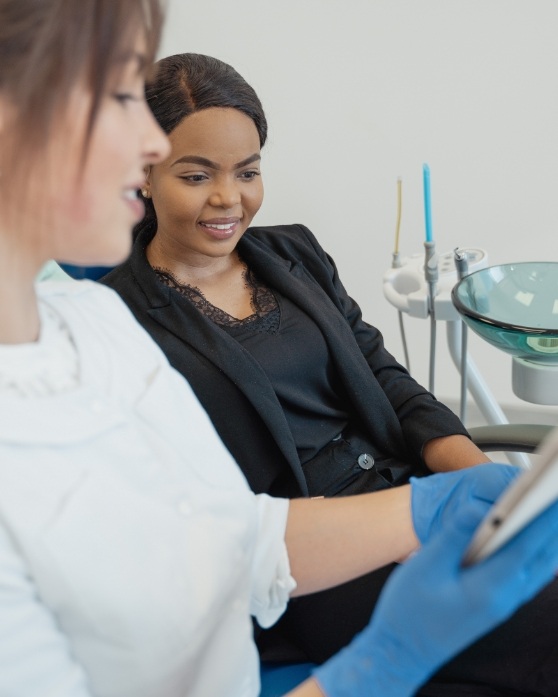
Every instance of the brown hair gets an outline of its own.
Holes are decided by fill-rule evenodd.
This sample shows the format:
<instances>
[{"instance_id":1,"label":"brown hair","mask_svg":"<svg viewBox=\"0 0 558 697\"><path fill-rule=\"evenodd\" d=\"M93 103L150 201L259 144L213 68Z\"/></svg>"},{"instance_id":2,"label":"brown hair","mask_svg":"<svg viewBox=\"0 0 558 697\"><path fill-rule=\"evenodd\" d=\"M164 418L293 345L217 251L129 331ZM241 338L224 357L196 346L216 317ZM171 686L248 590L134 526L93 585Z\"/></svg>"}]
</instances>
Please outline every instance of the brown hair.
<instances>
[{"instance_id":1,"label":"brown hair","mask_svg":"<svg viewBox=\"0 0 558 697\"><path fill-rule=\"evenodd\" d=\"M147 58L151 63L158 45L163 18L161 0L0 0L0 109L3 103L14 118L9 130L9 140L0 128L2 182L2 190L20 191L31 158L45 153L49 137L56 129L57 115L65 113L65 105L74 87L83 79L91 91L92 99L84 147L85 154L102 97L123 53L131 49L138 31L144 31L147 44Z\"/></svg>"}]
</instances>

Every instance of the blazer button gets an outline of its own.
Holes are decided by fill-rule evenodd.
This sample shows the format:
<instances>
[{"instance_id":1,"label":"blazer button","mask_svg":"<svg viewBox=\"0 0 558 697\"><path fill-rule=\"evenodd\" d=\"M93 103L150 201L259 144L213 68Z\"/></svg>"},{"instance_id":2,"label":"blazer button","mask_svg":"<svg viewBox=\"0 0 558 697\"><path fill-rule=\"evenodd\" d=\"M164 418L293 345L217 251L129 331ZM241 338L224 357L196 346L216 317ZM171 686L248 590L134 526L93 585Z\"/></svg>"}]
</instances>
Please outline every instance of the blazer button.
<instances>
[{"instance_id":1,"label":"blazer button","mask_svg":"<svg viewBox=\"0 0 558 697\"><path fill-rule=\"evenodd\" d=\"M374 459L369 453L363 453L359 455L357 462L361 469L366 470L370 470L374 465Z\"/></svg>"}]
</instances>

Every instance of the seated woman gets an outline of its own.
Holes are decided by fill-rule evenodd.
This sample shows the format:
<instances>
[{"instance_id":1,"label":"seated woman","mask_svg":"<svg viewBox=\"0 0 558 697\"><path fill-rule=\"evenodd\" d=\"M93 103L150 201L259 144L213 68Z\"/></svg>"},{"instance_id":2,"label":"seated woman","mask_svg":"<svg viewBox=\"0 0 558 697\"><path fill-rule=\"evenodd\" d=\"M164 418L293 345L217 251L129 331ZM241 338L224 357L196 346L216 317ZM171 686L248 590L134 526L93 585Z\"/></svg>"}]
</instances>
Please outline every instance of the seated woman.
<instances>
[{"instance_id":1,"label":"seated woman","mask_svg":"<svg viewBox=\"0 0 558 697\"><path fill-rule=\"evenodd\" d=\"M308 229L300 225L259 228L249 226L263 199L260 159L267 132L266 118L256 93L230 66L206 55L183 54L158 61L157 80L147 86L147 99L160 125L169 135L173 152L163 163L149 167L143 192L147 213L139 228L131 259L102 280L117 290L174 365L186 377L255 492L281 496L335 496L371 491L407 482L411 474L419 475L486 462L487 458L472 444L457 417L412 379L384 348L380 332L363 321L358 305L345 293L334 264ZM348 586L292 605L282 624L260 641L265 656L281 659L304 658L321 661L345 644L367 619L390 567Z\"/></svg>"},{"instance_id":2,"label":"seated woman","mask_svg":"<svg viewBox=\"0 0 558 697\"><path fill-rule=\"evenodd\" d=\"M422 542L425 548L399 569L372 622L349 649L322 667L293 694L302 697L357 697L371 690L386 697L409 697L444 660L508 617L548 583L558 562L558 505L487 561L463 570L461 560L473 532L489 506L518 472L494 464L415 480L409 486L347 498L291 501L253 494L188 385L113 292L94 283L34 282L38 271L50 257L78 265L119 263L130 251L130 229L144 211L134 194L145 166L161 162L170 151L144 100L144 73L156 48L162 10L157 0L0 0L0 267L0 689L1 697L256 697L260 688L250 612L267 625L281 614L289 597L347 580L394 559L407 559ZM385 535L376 541L376 530L384 525Z\"/></svg>"},{"instance_id":3,"label":"seated woman","mask_svg":"<svg viewBox=\"0 0 558 697\"><path fill-rule=\"evenodd\" d=\"M232 67L212 57L183 53L158 61L156 79L147 86L147 100L157 120L168 135L173 149L165 161L148 167L143 193L147 214L138 226L131 258L102 280L117 290L175 367L189 382L255 492L283 496L338 496L382 489L407 482L410 476L470 466L488 460L468 438L466 430L454 414L417 383L385 349L380 331L363 321L359 307L346 293L332 261L306 226L249 227L262 202L261 149L268 135L265 115L256 93ZM272 630L260 633L257 640L264 660L326 660L364 626L393 564L335 589L292 601L285 616ZM504 692L523 683L501 670L501 660L512 661L528 676L531 667L501 640L510 633L528 642L543 635L543 653L554 650L543 627L518 620L455 662L447 679L454 681L500 686ZM553 681L558 687L558 665Z\"/></svg>"}]
</instances>

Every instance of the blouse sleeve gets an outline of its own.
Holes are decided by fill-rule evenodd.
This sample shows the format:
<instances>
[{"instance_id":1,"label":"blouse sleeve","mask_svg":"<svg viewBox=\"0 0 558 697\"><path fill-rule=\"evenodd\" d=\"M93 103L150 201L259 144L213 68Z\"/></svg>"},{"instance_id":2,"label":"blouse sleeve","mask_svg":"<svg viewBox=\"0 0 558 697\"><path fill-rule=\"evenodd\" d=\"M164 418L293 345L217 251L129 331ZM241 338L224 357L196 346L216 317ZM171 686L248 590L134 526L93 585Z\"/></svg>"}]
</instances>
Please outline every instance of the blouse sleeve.
<instances>
[{"instance_id":1,"label":"blouse sleeve","mask_svg":"<svg viewBox=\"0 0 558 697\"><path fill-rule=\"evenodd\" d=\"M296 587L296 583L290 572L290 566L285 541L285 534L289 503L288 499L280 499L261 494L256 497L258 524L258 532L252 567L252 580L250 602L250 612L257 620L261 627L266 628L274 624L285 610L291 593Z\"/></svg>"},{"instance_id":2,"label":"blouse sleeve","mask_svg":"<svg viewBox=\"0 0 558 697\"><path fill-rule=\"evenodd\" d=\"M0 524L0 695L21 695L27 697L41 697L45 695L56 695L60 697L92 697L88 689L84 672L73 658L66 638L58 627L54 618L40 599L21 557L15 548L7 531Z\"/></svg>"}]
</instances>

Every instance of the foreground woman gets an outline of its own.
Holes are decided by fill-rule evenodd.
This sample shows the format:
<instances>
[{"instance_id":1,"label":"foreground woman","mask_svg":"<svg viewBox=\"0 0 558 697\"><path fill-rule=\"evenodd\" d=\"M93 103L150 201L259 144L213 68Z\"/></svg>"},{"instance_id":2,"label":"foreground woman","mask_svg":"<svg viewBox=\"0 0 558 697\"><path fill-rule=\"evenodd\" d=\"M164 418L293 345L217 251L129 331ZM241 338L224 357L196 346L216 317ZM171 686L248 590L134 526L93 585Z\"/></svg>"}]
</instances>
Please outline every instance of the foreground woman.
<instances>
[{"instance_id":1,"label":"foreground woman","mask_svg":"<svg viewBox=\"0 0 558 697\"><path fill-rule=\"evenodd\" d=\"M102 697L256 696L258 689L257 659L249 613L268 625L282 613L289 594L311 592L359 575L392 559L406 559L422 541L426 547L397 573L371 624L351 646L292 694L301 695L410 695L449 656L505 618L548 583L558 562L558 507L551 510L493 558L466 571L460 568L461 554L486 509L516 474L513 468L491 465L415 481L400 489L341 500L289 501L253 495L189 388L112 292L90 283L33 283L37 272L49 257L76 264L115 264L129 252L129 229L143 214L134 192L142 182L142 168L160 161L168 155L168 143L150 115L143 98L144 73L155 49L161 12L156 0L0 0L0 209L0 695ZM354 539L355 526L384 529L385 545L377 544L371 532Z\"/></svg>"}]
</instances>

